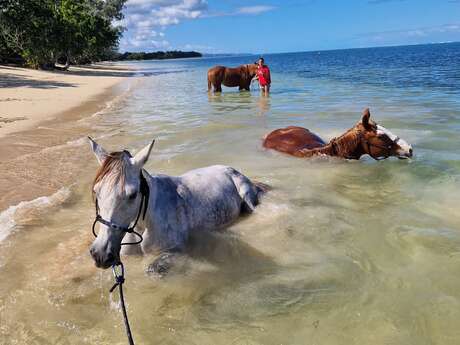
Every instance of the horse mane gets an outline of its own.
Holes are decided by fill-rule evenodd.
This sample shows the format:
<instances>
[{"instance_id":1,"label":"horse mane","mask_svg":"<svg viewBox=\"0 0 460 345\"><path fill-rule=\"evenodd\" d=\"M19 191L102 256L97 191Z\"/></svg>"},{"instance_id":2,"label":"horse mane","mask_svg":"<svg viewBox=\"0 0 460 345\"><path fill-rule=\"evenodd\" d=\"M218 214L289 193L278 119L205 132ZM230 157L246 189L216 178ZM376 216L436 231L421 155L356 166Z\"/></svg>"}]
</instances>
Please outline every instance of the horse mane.
<instances>
[{"instance_id":1,"label":"horse mane","mask_svg":"<svg viewBox=\"0 0 460 345\"><path fill-rule=\"evenodd\" d=\"M330 143L335 151L337 156L344 157L348 157L356 148L360 142L362 138L361 133L355 126L347 131L339 137L331 139Z\"/></svg>"},{"instance_id":2,"label":"horse mane","mask_svg":"<svg viewBox=\"0 0 460 345\"><path fill-rule=\"evenodd\" d=\"M117 184L119 184L122 189L125 184L125 170L126 162L124 158L125 151L118 151L109 153L98 170L95 177L92 186L93 199L94 197L94 188L96 184L100 182L106 177L108 178L108 182L111 188Z\"/></svg>"}]
</instances>

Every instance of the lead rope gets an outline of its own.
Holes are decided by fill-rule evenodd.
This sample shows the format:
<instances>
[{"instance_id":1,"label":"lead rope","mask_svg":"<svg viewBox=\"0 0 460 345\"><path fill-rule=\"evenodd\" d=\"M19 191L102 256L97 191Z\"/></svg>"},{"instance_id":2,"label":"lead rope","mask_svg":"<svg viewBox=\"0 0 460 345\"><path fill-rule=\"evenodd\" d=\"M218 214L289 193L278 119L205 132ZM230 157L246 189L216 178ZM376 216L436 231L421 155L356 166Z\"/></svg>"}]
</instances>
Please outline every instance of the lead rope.
<instances>
[{"instance_id":1,"label":"lead rope","mask_svg":"<svg viewBox=\"0 0 460 345\"><path fill-rule=\"evenodd\" d=\"M144 220L148 206L149 196L150 191L146 180L141 171L140 175L141 185L140 187L142 196L141 202L138 213L133 225L127 228L121 227L113 223L102 218L99 214L99 210L97 197L95 201L96 217L92 226L92 231L95 237L97 237L95 230L96 223L99 222L107 226L129 233L133 233L140 238L138 241L134 242L121 243L121 245L133 245L141 243L143 239L142 235L134 230L142 213L143 220ZM132 335L125 304L123 290L123 285L125 281L124 274L124 265L120 260L120 263L112 265L112 271L115 279L115 283L109 291L111 294L118 286L119 290L119 296L124 322L124 323L129 345L135 345ZM118 272L117 267L121 267Z\"/></svg>"},{"instance_id":2,"label":"lead rope","mask_svg":"<svg viewBox=\"0 0 460 345\"><path fill-rule=\"evenodd\" d=\"M123 283L125 282L124 275L124 267L121 262L117 265L113 265L112 268L113 274L115 279L115 283L110 290L111 294L118 286L119 290L119 297L123 316L125 328L129 344L130 345L135 345L131 331L125 304L123 292ZM120 268L119 272L117 269L118 265Z\"/></svg>"}]
</instances>

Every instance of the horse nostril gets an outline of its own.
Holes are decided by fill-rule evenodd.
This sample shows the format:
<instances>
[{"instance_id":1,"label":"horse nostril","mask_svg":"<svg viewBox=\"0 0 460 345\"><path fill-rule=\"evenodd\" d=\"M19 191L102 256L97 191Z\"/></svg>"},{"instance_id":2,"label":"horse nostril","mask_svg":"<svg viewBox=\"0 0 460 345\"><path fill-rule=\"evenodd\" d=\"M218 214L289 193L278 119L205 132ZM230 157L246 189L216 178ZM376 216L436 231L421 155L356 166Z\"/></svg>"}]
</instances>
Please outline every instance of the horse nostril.
<instances>
[{"instance_id":1,"label":"horse nostril","mask_svg":"<svg viewBox=\"0 0 460 345\"><path fill-rule=\"evenodd\" d=\"M413 153L412 147L411 149L410 147L409 152L410 157L412 157Z\"/></svg>"},{"instance_id":2,"label":"horse nostril","mask_svg":"<svg viewBox=\"0 0 460 345\"><path fill-rule=\"evenodd\" d=\"M107 261L109 263L113 263L115 260L115 256L111 253L110 252L107 256L106 262Z\"/></svg>"}]
</instances>

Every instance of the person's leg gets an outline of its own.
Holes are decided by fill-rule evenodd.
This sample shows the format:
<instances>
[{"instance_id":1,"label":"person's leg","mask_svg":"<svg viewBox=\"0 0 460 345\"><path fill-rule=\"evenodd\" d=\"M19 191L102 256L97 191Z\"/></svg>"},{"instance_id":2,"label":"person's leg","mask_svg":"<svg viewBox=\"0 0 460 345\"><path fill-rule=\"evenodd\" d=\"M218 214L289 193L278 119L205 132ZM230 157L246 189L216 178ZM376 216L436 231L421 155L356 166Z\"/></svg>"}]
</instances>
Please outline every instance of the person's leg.
<instances>
[{"instance_id":1,"label":"person's leg","mask_svg":"<svg viewBox=\"0 0 460 345\"><path fill-rule=\"evenodd\" d=\"M268 94L268 90L269 86L268 85L264 85L263 88L263 93L266 97Z\"/></svg>"}]
</instances>

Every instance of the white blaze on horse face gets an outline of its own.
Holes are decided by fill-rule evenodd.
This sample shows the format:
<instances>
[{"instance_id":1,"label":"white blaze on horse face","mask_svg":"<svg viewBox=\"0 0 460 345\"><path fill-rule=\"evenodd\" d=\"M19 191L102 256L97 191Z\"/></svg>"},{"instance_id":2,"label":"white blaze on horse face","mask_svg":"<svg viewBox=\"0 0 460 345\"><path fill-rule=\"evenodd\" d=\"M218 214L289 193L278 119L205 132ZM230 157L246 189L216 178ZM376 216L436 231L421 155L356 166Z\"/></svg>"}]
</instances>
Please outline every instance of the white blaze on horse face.
<instances>
[{"instance_id":1,"label":"white blaze on horse face","mask_svg":"<svg viewBox=\"0 0 460 345\"><path fill-rule=\"evenodd\" d=\"M399 139L396 144L400 147L397 151L398 156L401 157L411 157L412 155L412 146L408 144L405 140L404 140L400 138ZM386 135L394 142L398 137L395 135L390 131L384 127L380 125L377 125L377 134L380 135Z\"/></svg>"}]
</instances>

